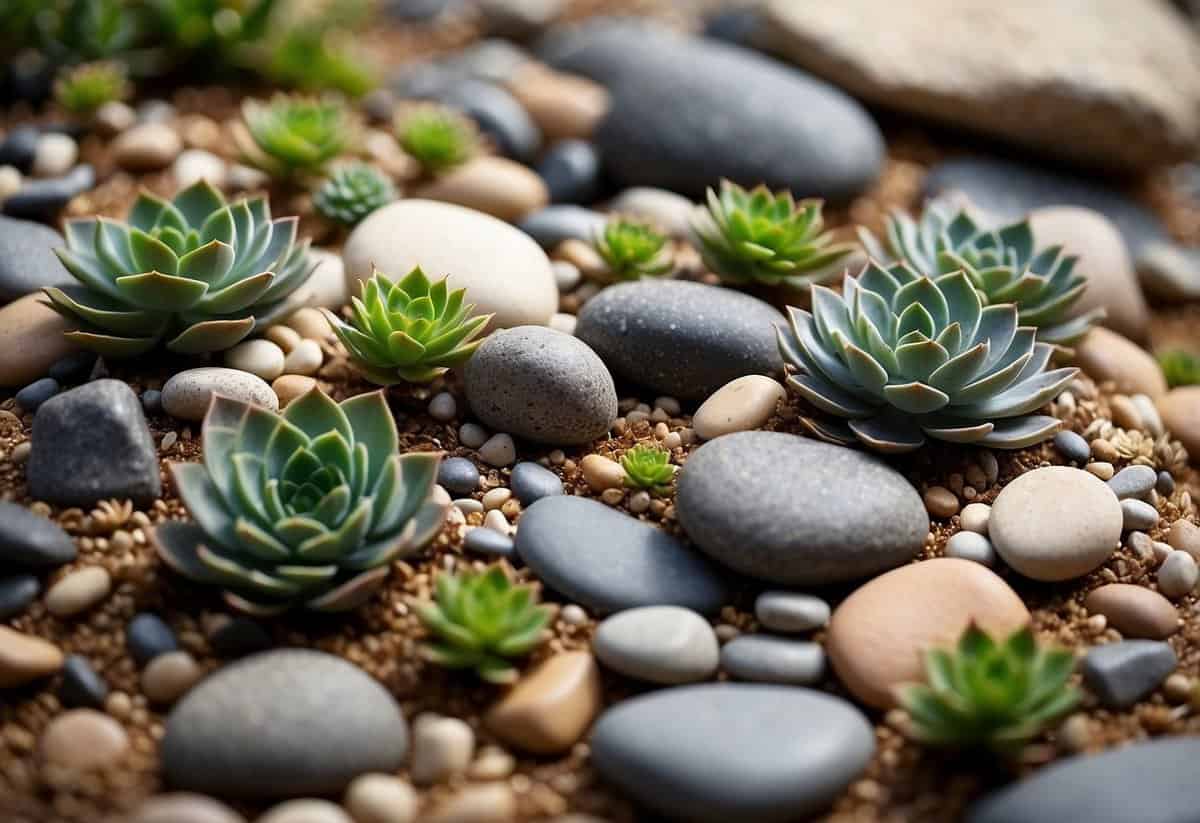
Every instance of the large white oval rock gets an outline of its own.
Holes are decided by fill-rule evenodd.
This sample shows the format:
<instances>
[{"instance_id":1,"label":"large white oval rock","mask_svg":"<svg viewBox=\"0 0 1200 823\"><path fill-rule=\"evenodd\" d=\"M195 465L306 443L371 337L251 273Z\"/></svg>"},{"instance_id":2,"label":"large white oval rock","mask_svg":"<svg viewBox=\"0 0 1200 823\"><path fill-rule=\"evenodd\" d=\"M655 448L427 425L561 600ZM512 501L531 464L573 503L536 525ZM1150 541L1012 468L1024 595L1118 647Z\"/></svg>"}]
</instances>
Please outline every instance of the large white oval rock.
<instances>
[{"instance_id":1,"label":"large white oval rock","mask_svg":"<svg viewBox=\"0 0 1200 823\"><path fill-rule=\"evenodd\" d=\"M400 279L418 264L432 280L448 275L451 288L467 288L466 302L475 304L477 313L495 313L492 327L501 328L523 325L547 325L557 308L558 293L549 259L532 238L502 221L477 211L452 204L409 198L389 205L371 214L350 235L342 251L349 294L360 293L360 280L370 277L373 264L393 279Z\"/></svg>"}]
</instances>

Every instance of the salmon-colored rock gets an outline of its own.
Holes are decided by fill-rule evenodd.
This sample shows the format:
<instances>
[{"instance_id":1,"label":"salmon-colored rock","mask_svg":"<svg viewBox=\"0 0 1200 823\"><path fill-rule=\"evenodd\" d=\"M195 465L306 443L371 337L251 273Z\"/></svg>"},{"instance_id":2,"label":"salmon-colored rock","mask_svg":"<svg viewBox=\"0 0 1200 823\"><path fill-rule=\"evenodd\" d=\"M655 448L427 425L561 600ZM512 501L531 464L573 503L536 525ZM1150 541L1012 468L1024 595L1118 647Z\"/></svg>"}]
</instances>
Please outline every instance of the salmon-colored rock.
<instances>
[{"instance_id":1,"label":"salmon-colored rock","mask_svg":"<svg viewBox=\"0 0 1200 823\"><path fill-rule=\"evenodd\" d=\"M27 295L0 308L0 387L21 387L44 376L51 365L77 349L65 336L64 332L76 327L43 303L46 298L40 292Z\"/></svg>"}]
</instances>

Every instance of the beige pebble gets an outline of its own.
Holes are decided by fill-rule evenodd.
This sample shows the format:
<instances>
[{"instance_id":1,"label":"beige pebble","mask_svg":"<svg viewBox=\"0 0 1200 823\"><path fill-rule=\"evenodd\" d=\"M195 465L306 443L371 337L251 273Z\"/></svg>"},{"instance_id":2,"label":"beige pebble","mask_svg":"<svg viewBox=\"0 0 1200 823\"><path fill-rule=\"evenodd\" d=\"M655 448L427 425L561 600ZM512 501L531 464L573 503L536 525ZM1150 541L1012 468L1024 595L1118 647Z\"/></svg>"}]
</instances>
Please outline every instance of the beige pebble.
<instances>
[{"instance_id":1,"label":"beige pebble","mask_svg":"<svg viewBox=\"0 0 1200 823\"><path fill-rule=\"evenodd\" d=\"M1176 672L1167 677L1163 684L1164 695L1173 703L1183 703L1190 699L1193 687L1192 681L1187 675L1180 672Z\"/></svg>"},{"instance_id":2,"label":"beige pebble","mask_svg":"<svg viewBox=\"0 0 1200 823\"><path fill-rule=\"evenodd\" d=\"M631 495L629 501L628 506L630 511L635 514L640 514L648 510L652 501L651 495L645 490L639 490Z\"/></svg>"},{"instance_id":3,"label":"beige pebble","mask_svg":"<svg viewBox=\"0 0 1200 823\"><path fill-rule=\"evenodd\" d=\"M486 512L483 523L484 527L503 534L509 534L512 530L511 525L508 521L503 512L498 509L493 509Z\"/></svg>"},{"instance_id":4,"label":"beige pebble","mask_svg":"<svg viewBox=\"0 0 1200 823\"><path fill-rule=\"evenodd\" d=\"M988 535L988 522L990 517L991 507L983 503L971 503L964 507L960 514L960 524L963 529L984 535Z\"/></svg>"},{"instance_id":5,"label":"beige pebble","mask_svg":"<svg viewBox=\"0 0 1200 823\"><path fill-rule=\"evenodd\" d=\"M92 608L108 596L112 587L112 579L108 571L102 566L89 566L68 574L52 585L46 593L44 599L47 610L57 617L67 617L75 615Z\"/></svg>"},{"instance_id":6,"label":"beige pebble","mask_svg":"<svg viewBox=\"0 0 1200 823\"><path fill-rule=\"evenodd\" d=\"M554 754L566 751L584 735L600 708L602 695L598 669L594 658L588 652L575 651L556 654L518 681L506 695L488 710L484 720L488 730L506 744L536 754Z\"/></svg>"},{"instance_id":7,"label":"beige pebble","mask_svg":"<svg viewBox=\"0 0 1200 823\"><path fill-rule=\"evenodd\" d=\"M1172 551L1163 561L1157 572L1157 582L1161 593L1168 598L1178 598L1187 594L1196 586L1200 573L1195 560L1187 551Z\"/></svg>"},{"instance_id":8,"label":"beige pebble","mask_svg":"<svg viewBox=\"0 0 1200 823\"><path fill-rule=\"evenodd\" d=\"M285 325L273 325L266 330L264 337L277 345L285 354L291 351L303 339L295 329Z\"/></svg>"},{"instance_id":9,"label":"beige pebble","mask_svg":"<svg viewBox=\"0 0 1200 823\"><path fill-rule=\"evenodd\" d=\"M568 335L574 335L577 327L577 317L572 314L557 312L550 318L549 327Z\"/></svg>"},{"instance_id":10,"label":"beige pebble","mask_svg":"<svg viewBox=\"0 0 1200 823\"><path fill-rule=\"evenodd\" d=\"M498 509L513 496L510 488L499 487L490 490L484 495L481 501L485 510Z\"/></svg>"},{"instance_id":11,"label":"beige pebble","mask_svg":"<svg viewBox=\"0 0 1200 823\"><path fill-rule=\"evenodd\" d=\"M625 494L625 490L618 488L611 488L603 491L600 496L600 500L606 504L612 506L618 505L624 500Z\"/></svg>"},{"instance_id":12,"label":"beige pebble","mask_svg":"<svg viewBox=\"0 0 1200 823\"><path fill-rule=\"evenodd\" d=\"M272 382L271 387L278 399L279 408L284 408L291 402L311 390L317 387L317 383L314 378L300 375L290 374L280 376Z\"/></svg>"},{"instance_id":13,"label":"beige pebble","mask_svg":"<svg viewBox=\"0 0 1200 823\"><path fill-rule=\"evenodd\" d=\"M693 418L693 427L697 435L704 439L712 439L724 434L760 428L767 423L779 402L786 398L786 391L777 381L763 375L746 375L727 383L711 395L697 410Z\"/></svg>"},{"instance_id":14,"label":"beige pebble","mask_svg":"<svg viewBox=\"0 0 1200 823\"><path fill-rule=\"evenodd\" d=\"M948 489L941 486L933 486L926 490L923 496L924 505L931 516L939 518L948 518L959 512L959 499Z\"/></svg>"},{"instance_id":15,"label":"beige pebble","mask_svg":"<svg viewBox=\"0 0 1200 823\"><path fill-rule=\"evenodd\" d=\"M51 365L77 349L64 335L65 331L76 328L78 324L69 322L55 311L44 304L45 299L40 291L20 298L0 308L0 369L0 387L22 387L44 376Z\"/></svg>"},{"instance_id":16,"label":"beige pebble","mask_svg":"<svg viewBox=\"0 0 1200 823\"><path fill-rule=\"evenodd\" d=\"M1165 379L1154 357L1134 342L1106 328L1095 326L1075 347L1075 364L1098 382L1112 379L1120 391L1145 394L1158 401L1168 391Z\"/></svg>"},{"instance_id":17,"label":"beige pebble","mask_svg":"<svg viewBox=\"0 0 1200 823\"><path fill-rule=\"evenodd\" d=\"M278 409L278 398L267 383L255 375L239 370L221 367L197 367L180 372L169 378L162 388L162 404L165 411L172 416L182 420L201 421L206 413L214 393L218 393L239 401L256 404L273 411Z\"/></svg>"},{"instance_id":18,"label":"beige pebble","mask_svg":"<svg viewBox=\"0 0 1200 823\"><path fill-rule=\"evenodd\" d=\"M298 333L301 338L320 341L329 337L332 333L332 329L324 315L317 309L309 307L303 307L292 314L286 321L286 325Z\"/></svg>"},{"instance_id":19,"label":"beige pebble","mask_svg":"<svg viewBox=\"0 0 1200 823\"><path fill-rule=\"evenodd\" d=\"M1130 396L1131 401L1139 413L1144 429L1154 437L1160 437L1165 431L1163 422L1153 400L1146 394L1139 393Z\"/></svg>"},{"instance_id":20,"label":"beige pebble","mask_svg":"<svg viewBox=\"0 0 1200 823\"><path fill-rule=\"evenodd\" d=\"M109 766L121 758L129 749L129 738L122 725L111 717L98 711L84 708L71 710L59 715L53 719L43 732L38 746L43 761L74 770L88 770Z\"/></svg>"},{"instance_id":21,"label":"beige pebble","mask_svg":"<svg viewBox=\"0 0 1200 823\"><path fill-rule=\"evenodd\" d=\"M1115 473L1115 468L1112 463L1108 462L1095 461L1087 464L1085 469L1102 480L1106 481L1112 478Z\"/></svg>"},{"instance_id":22,"label":"beige pebble","mask_svg":"<svg viewBox=\"0 0 1200 823\"><path fill-rule=\"evenodd\" d=\"M340 806L326 800L305 798L289 800L275 806L256 819L256 823L356 823Z\"/></svg>"},{"instance_id":23,"label":"beige pebble","mask_svg":"<svg viewBox=\"0 0 1200 823\"><path fill-rule=\"evenodd\" d=\"M574 603L563 606L560 612L560 616L564 622L569 625L576 626L586 625L589 621L586 611L580 606Z\"/></svg>"},{"instance_id":24,"label":"beige pebble","mask_svg":"<svg viewBox=\"0 0 1200 823\"><path fill-rule=\"evenodd\" d=\"M9 627L0 625L0 688L10 688L23 685L35 679L53 674L60 670L64 661L63 654L56 646L41 638L21 633Z\"/></svg>"},{"instance_id":25,"label":"beige pebble","mask_svg":"<svg viewBox=\"0 0 1200 823\"><path fill-rule=\"evenodd\" d=\"M429 715L418 716L413 724L411 759L409 768L411 779L420 786L446 781L465 772L470 765L474 754L475 736L470 726L458 718Z\"/></svg>"},{"instance_id":26,"label":"beige pebble","mask_svg":"<svg viewBox=\"0 0 1200 823\"><path fill-rule=\"evenodd\" d=\"M1120 455L1115 446L1106 439L1098 438L1090 444L1093 457L1095 457L1098 461L1105 462L1110 464L1119 459Z\"/></svg>"},{"instance_id":27,"label":"beige pebble","mask_svg":"<svg viewBox=\"0 0 1200 823\"><path fill-rule=\"evenodd\" d=\"M170 125L158 122L149 122L134 126L121 133L110 145L113 158L120 167L128 171L143 172L160 170L170 165L183 149L183 141Z\"/></svg>"},{"instance_id":28,"label":"beige pebble","mask_svg":"<svg viewBox=\"0 0 1200 823\"><path fill-rule=\"evenodd\" d=\"M515 758L507 752L497 746L484 746L468 771L468 775L471 779L480 781L499 780L507 779L515 770L516 764Z\"/></svg>"},{"instance_id":29,"label":"beige pebble","mask_svg":"<svg viewBox=\"0 0 1200 823\"><path fill-rule=\"evenodd\" d=\"M516 818L517 810L517 802L512 790L507 783L498 782L494 783L471 785L463 788L443 802L439 803L423 823L508 823Z\"/></svg>"},{"instance_id":30,"label":"beige pebble","mask_svg":"<svg viewBox=\"0 0 1200 823\"><path fill-rule=\"evenodd\" d=\"M111 137L120 133L133 126L137 121L137 113L133 108L123 101L109 101L100 106L93 115L92 121L98 132L104 136Z\"/></svg>"},{"instance_id":31,"label":"beige pebble","mask_svg":"<svg viewBox=\"0 0 1200 823\"><path fill-rule=\"evenodd\" d=\"M1132 430L1141 430L1144 424L1140 414L1130 397L1120 394L1112 396L1109 401L1113 422L1119 427Z\"/></svg>"},{"instance_id":32,"label":"beige pebble","mask_svg":"<svg viewBox=\"0 0 1200 823\"><path fill-rule=\"evenodd\" d=\"M40 135L37 140L31 174L35 177L47 178L65 175L75 164L78 157L78 144L70 135L54 132L48 132Z\"/></svg>"},{"instance_id":33,"label":"beige pebble","mask_svg":"<svg viewBox=\"0 0 1200 823\"><path fill-rule=\"evenodd\" d=\"M579 465L585 480L590 488L596 492L602 492L608 489L614 489L623 488L626 475L624 468L617 462L601 455L590 454L583 457Z\"/></svg>"},{"instance_id":34,"label":"beige pebble","mask_svg":"<svg viewBox=\"0 0 1200 823\"><path fill-rule=\"evenodd\" d=\"M9 165L0 165L0 204L9 197L19 191L22 185L22 176L19 170L13 166Z\"/></svg>"},{"instance_id":35,"label":"beige pebble","mask_svg":"<svg viewBox=\"0 0 1200 823\"><path fill-rule=\"evenodd\" d=\"M509 222L517 222L527 215L544 207L549 203L549 193L545 184L538 175L526 166L503 157L483 155L475 158L441 175L415 192L417 197L461 205Z\"/></svg>"},{"instance_id":36,"label":"beige pebble","mask_svg":"<svg viewBox=\"0 0 1200 823\"><path fill-rule=\"evenodd\" d=\"M1162 595L1150 589L1136 585L1111 582L1090 592L1084 600L1084 606L1090 612L1104 615L1109 625L1128 638L1143 638L1161 640L1175 633L1177 629L1178 614L1176 608Z\"/></svg>"},{"instance_id":37,"label":"beige pebble","mask_svg":"<svg viewBox=\"0 0 1200 823\"><path fill-rule=\"evenodd\" d=\"M356 823L413 823L417 820L418 798L412 786L406 781L392 775L372 773L357 777L347 789L343 804Z\"/></svg>"},{"instance_id":38,"label":"beige pebble","mask_svg":"<svg viewBox=\"0 0 1200 823\"><path fill-rule=\"evenodd\" d=\"M493 435L479 447L478 454L485 463L494 467L502 467L510 465L516 461L516 446L512 437L505 433L498 433Z\"/></svg>"},{"instance_id":39,"label":"beige pebble","mask_svg":"<svg viewBox=\"0 0 1200 823\"><path fill-rule=\"evenodd\" d=\"M1172 524L1167 537L1167 542L1173 549L1185 551L1195 558L1200 559L1200 527L1188 520L1180 519Z\"/></svg>"},{"instance_id":40,"label":"beige pebble","mask_svg":"<svg viewBox=\"0 0 1200 823\"><path fill-rule=\"evenodd\" d=\"M157 656L146 665L141 676L142 691L152 702L162 705L172 704L196 684L203 675L203 671L192 656L187 651L172 651Z\"/></svg>"},{"instance_id":41,"label":"beige pebble","mask_svg":"<svg viewBox=\"0 0 1200 823\"><path fill-rule=\"evenodd\" d=\"M245 823L245 818L216 799L198 794L183 792L158 795L148 798L136 811L130 823Z\"/></svg>"},{"instance_id":42,"label":"beige pebble","mask_svg":"<svg viewBox=\"0 0 1200 823\"><path fill-rule=\"evenodd\" d=\"M533 60L516 70L507 82L508 89L528 112L548 141L572 138L589 139L611 105L609 90L591 79L552 70Z\"/></svg>"},{"instance_id":43,"label":"beige pebble","mask_svg":"<svg viewBox=\"0 0 1200 823\"><path fill-rule=\"evenodd\" d=\"M319 370L323 362L323 353L318 342L313 339L304 339L286 355L283 365L283 370L289 374L300 375L312 375Z\"/></svg>"},{"instance_id":44,"label":"beige pebble","mask_svg":"<svg viewBox=\"0 0 1200 823\"><path fill-rule=\"evenodd\" d=\"M604 280L612 276L604 260L590 243L574 238L569 238L557 245L553 251L552 257L572 264L585 276L594 280Z\"/></svg>"},{"instance_id":45,"label":"beige pebble","mask_svg":"<svg viewBox=\"0 0 1200 823\"><path fill-rule=\"evenodd\" d=\"M225 352L225 364L232 368L248 372L268 381L273 380L283 372L285 359L284 351L272 341L264 339L255 339L240 343Z\"/></svg>"},{"instance_id":46,"label":"beige pebble","mask_svg":"<svg viewBox=\"0 0 1200 823\"><path fill-rule=\"evenodd\" d=\"M1059 738L1068 751L1081 752L1085 750L1091 741L1091 723L1087 716L1080 713L1076 713L1069 716L1059 727Z\"/></svg>"}]
</instances>

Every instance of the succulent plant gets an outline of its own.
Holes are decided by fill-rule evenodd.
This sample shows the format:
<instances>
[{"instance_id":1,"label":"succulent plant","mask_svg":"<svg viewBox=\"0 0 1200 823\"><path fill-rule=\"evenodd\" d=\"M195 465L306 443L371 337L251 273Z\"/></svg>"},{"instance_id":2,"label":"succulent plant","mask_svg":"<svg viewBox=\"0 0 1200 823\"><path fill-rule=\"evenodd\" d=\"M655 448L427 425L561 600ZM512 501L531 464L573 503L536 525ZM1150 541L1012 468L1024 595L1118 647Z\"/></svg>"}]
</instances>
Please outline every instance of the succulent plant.
<instances>
[{"instance_id":1,"label":"succulent plant","mask_svg":"<svg viewBox=\"0 0 1200 823\"><path fill-rule=\"evenodd\" d=\"M1037 735L1047 723L1071 710L1079 700L1078 691L1066 683L1074 667L1074 657L1068 650L1039 647L1029 626L1021 629L999 643L973 624L966 629L953 650L933 649L925 654L926 683L903 685L897 691L898 701L912 719L912 734L917 740L932 745L962 747L987 747L1000 754L1011 754Z\"/></svg>"},{"instance_id":2,"label":"succulent plant","mask_svg":"<svg viewBox=\"0 0 1200 823\"><path fill-rule=\"evenodd\" d=\"M593 245L606 264L613 277L620 280L634 280L649 276L658 276L670 272L673 267L673 253L666 237L647 224L631 220L618 218L610 221L596 235Z\"/></svg>"},{"instance_id":3,"label":"succulent plant","mask_svg":"<svg viewBox=\"0 0 1200 823\"><path fill-rule=\"evenodd\" d=\"M812 287L813 312L789 307L790 329L776 329L783 359L798 371L787 382L816 409L847 422L801 418L814 435L846 445L856 440L884 452L908 452L922 446L926 437L1000 448L1022 448L1055 434L1060 422L1054 417L1031 414L1062 390L1078 369L1066 368L1045 371L1054 347L1036 341L1034 328L1018 326L1016 306L1006 303L984 306L977 290L963 271L927 278L901 262L885 268L871 261L857 277L846 276L841 296L825 286Z\"/></svg>"},{"instance_id":4,"label":"succulent plant","mask_svg":"<svg viewBox=\"0 0 1200 823\"><path fill-rule=\"evenodd\" d=\"M316 388L292 401L281 414L218 395L211 402L202 429L203 463L172 463L171 472L176 487L195 523L170 522L155 530L156 549L167 564L193 581L222 585L227 602L246 612L267 615L298 605L317 611L339 611L357 607L381 585L391 561L419 550L438 534L445 507L432 499L440 453L397 453L398 438L394 420L381 392L358 395L338 404Z\"/></svg>"},{"instance_id":5,"label":"succulent plant","mask_svg":"<svg viewBox=\"0 0 1200 823\"><path fill-rule=\"evenodd\" d=\"M314 204L318 212L330 220L353 227L372 212L397 199L396 188L388 177L376 168L367 164L357 163L337 168L314 195Z\"/></svg>"},{"instance_id":6,"label":"succulent plant","mask_svg":"<svg viewBox=\"0 0 1200 823\"><path fill-rule=\"evenodd\" d=\"M234 134L240 150L248 162L276 177L289 178L301 173L319 173L327 164L350 146L356 134L357 125L345 104L338 99L277 94L267 102L248 99L242 105L243 128L235 129Z\"/></svg>"},{"instance_id":7,"label":"succulent plant","mask_svg":"<svg viewBox=\"0 0 1200 823\"><path fill-rule=\"evenodd\" d=\"M621 465L625 472L625 485L631 488L646 489L656 494L661 495L668 493L676 471L670 463L670 454L665 450L649 445L639 444L626 451L621 459Z\"/></svg>"},{"instance_id":8,"label":"succulent plant","mask_svg":"<svg viewBox=\"0 0 1200 823\"><path fill-rule=\"evenodd\" d=\"M772 192L762 184L749 191L727 180L722 180L718 192L710 188L707 194L707 209L699 208L693 223L693 231L705 265L727 282L738 284L756 283L804 288L834 278L840 273L835 265L854 249L853 244L834 244L830 233L823 233L822 200L804 200L797 203L789 191Z\"/></svg>"},{"instance_id":9,"label":"succulent plant","mask_svg":"<svg viewBox=\"0 0 1200 823\"><path fill-rule=\"evenodd\" d=\"M446 277L432 284L418 266L397 284L376 269L364 285L362 298L352 297L353 315L349 324L327 309L325 314L338 337L347 349L354 364L369 381L386 386L401 382L428 383L449 369L464 364L483 340L475 340L494 315L471 315L474 304L464 304L465 289L449 290Z\"/></svg>"},{"instance_id":10,"label":"succulent plant","mask_svg":"<svg viewBox=\"0 0 1200 823\"><path fill-rule=\"evenodd\" d=\"M1061 245L1037 249L1028 219L990 230L981 228L964 208L952 214L947 203L934 201L926 205L919 222L897 210L887 220L886 245L865 229L859 228L860 239L869 255L880 261L894 260L905 262L922 274L930 276L965 270L986 304L1015 303L1021 325L1036 327L1039 341L1065 345L1080 339L1104 313L1101 309L1068 320L1067 315L1086 289L1086 279L1073 272L1078 258L1064 253Z\"/></svg>"},{"instance_id":11,"label":"succulent plant","mask_svg":"<svg viewBox=\"0 0 1200 823\"><path fill-rule=\"evenodd\" d=\"M438 104L423 103L403 107L396 119L396 132L398 141L404 150L415 159L427 174L436 175L463 164L478 152L479 137L477 128L472 120L455 110Z\"/></svg>"},{"instance_id":12,"label":"succulent plant","mask_svg":"<svg viewBox=\"0 0 1200 823\"><path fill-rule=\"evenodd\" d=\"M535 588L531 584L517 585L512 582L501 565L496 564L481 572L441 573L436 578L436 601L419 607L416 613L436 639L424 648L426 656L433 662L449 668L472 668L483 680L505 685L516 680L519 674L508 659L526 655L543 641L543 633L553 614L552 606L539 605Z\"/></svg>"},{"instance_id":13,"label":"succulent plant","mask_svg":"<svg viewBox=\"0 0 1200 823\"><path fill-rule=\"evenodd\" d=\"M66 110L79 115L90 115L106 103L123 100L130 95L130 87L123 64L113 61L99 61L79 65L61 73L54 86L55 100Z\"/></svg>"},{"instance_id":14,"label":"succulent plant","mask_svg":"<svg viewBox=\"0 0 1200 823\"><path fill-rule=\"evenodd\" d=\"M170 202L143 191L133 206L126 223L101 217L71 220L66 223L66 249L56 249L59 258L83 287L45 288L53 308L80 326L65 335L78 344L110 357L133 357L155 348L162 340L171 351L190 354L226 350L286 308L285 300L312 272L307 256L308 242L296 243L297 217L272 219L268 203L262 196L229 204L208 182L200 181L183 190Z\"/></svg>"},{"instance_id":15,"label":"succulent plant","mask_svg":"<svg viewBox=\"0 0 1200 823\"><path fill-rule=\"evenodd\" d=\"M1200 359L1185 350L1171 350L1157 354L1157 359L1168 385L1172 388L1180 386L1200 384Z\"/></svg>"}]
</instances>

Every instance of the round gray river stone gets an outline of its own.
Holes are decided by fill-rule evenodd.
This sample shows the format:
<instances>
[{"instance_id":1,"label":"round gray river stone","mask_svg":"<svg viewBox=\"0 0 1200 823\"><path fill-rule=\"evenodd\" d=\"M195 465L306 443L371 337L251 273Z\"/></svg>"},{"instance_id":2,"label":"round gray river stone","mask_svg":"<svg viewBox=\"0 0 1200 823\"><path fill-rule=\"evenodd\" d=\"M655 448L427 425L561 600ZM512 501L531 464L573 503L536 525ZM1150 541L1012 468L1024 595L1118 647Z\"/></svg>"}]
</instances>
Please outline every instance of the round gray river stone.
<instances>
[{"instance_id":1,"label":"round gray river stone","mask_svg":"<svg viewBox=\"0 0 1200 823\"><path fill-rule=\"evenodd\" d=\"M515 540L517 554L547 586L591 609L607 613L640 606L673 605L688 607L702 614L715 614L726 601L726 588L717 569L676 537L591 499L571 496L552 496L541 499L527 509L520 520Z\"/></svg>"},{"instance_id":2,"label":"round gray river stone","mask_svg":"<svg viewBox=\"0 0 1200 823\"><path fill-rule=\"evenodd\" d=\"M63 287L76 285L75 279L70 275L54 253L53 248L66 246L64 240L59 232L42 224L0 216L0 302L8 302L47 286Z\"/></svg>"},{"instance_id":3,"label":"round gray river stone","mask_svg":"<svg viewBox=\"0 0 1200 823\"><path fill-rule=\"evenodd\" d=\"M356 666L336 656L311 650L289 649L261 653L223 667L187 693L168 716L160 753L168 781L174 788L227 797L286 797L337 793L362 772L393 772L403 763L408 747L408 733L401 709L385 688Z\"/></svg>"},{"instance_id":4,"label":"round gray river stone","mask_svg":"<svg viewBox=\"0 0 1200 823\"><path fill-rule=\"evenodd\" d=\"M825 584L870 576L908 562L921 549L929 530L929 517L918 493L903 476L872 455L788 434L759 431L731 433L708 442L692 454L678 476L676 506L678 517L688 536L710 556L736 571L778 584Z\"/></svg>"},{"instance_id":5,"label":"round gray river stone","mask_svg":"<svg viewBox=\"0 0 1200 823\"><path fill-rule=\"evenodd\" d=\"M622 611L606 619L598 626L593 639L593 651L603 664L630 677L655 683L676 684L706 680L715 672L719 661L719 649L716 635L707 621L694 611L674 606L649 606Z\"/></svg>"},{"instance_id":6,"label":"round gray river stone","mask_svg":"<svg viewBox=\"0 0 1200 823\"><path fill-rule=\"evenodd\" d=\"M587 302L579 314L575 335L592 347L617 375L655 391L684 400L702 400L733 379L750 374L776 375L784 371L774 327L786 323L782 315L767 303L735 290L678 280L645 280L611 286Z\"/></svg>"},{"instance_id":7,"label":"round gray river stone","mask_svg":"<svg viewBox=\"0 0 1200 823\"><path fill-rule=\"evenodd\" d=\"M75 559L77 552L75 544L67 533L55 522L39 515L24 506L6 501L0 501L0 564L7 569L45 569L59 567Z\"/></svg>"},{"instance_id":8,"label":"round gray river stone","mask_svg":"<svg viewBox=\"0 0 1200 823\"><path fill-rule=\"evenodd\" d=\"M1067 821L1096 823L1195 823L1200 805L1200 782L1196 778L1196 763L1200 761L1200 737L1177 737L1133 744L1097 754L1081 755L1061 760L1012 785L997 791L977 803L968 813L967 823L1060 823Z\"/></svg>"},{"instance_id":9,"label":"round gray river stone","mask_svg":"<svg viewBox=\"0 0 1200 823\"><path fill-rule=\"evenodd\" d=\"M705 684L667 689L619 702L598 719L592 734L592 759L601 775L650 808L671 819L693 823L729 823L735 821L774 823L804 819L822 810L865 768L875 749L874 732L860 711L844 700L810 689L754 684Z\"/></svg>"}]
</instances>

